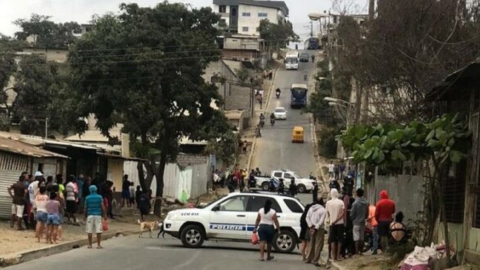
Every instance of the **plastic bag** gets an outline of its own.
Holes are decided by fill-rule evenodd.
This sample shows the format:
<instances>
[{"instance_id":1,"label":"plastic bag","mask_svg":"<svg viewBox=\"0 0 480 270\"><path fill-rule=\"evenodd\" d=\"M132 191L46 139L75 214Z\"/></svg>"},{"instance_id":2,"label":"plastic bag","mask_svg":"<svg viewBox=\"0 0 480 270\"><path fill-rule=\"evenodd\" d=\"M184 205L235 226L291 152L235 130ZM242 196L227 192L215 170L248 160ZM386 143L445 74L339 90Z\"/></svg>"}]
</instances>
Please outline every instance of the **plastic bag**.
<instances>
[{"instance_id":1,"label":"plastic bag","mask_svg":"<svg viewBox=\"0 0 480 270\"><path fill-rule=\"evenodd\" d=\"M252 233L251 241L252 245L257 245L259 243L259 239L257 233Z\"/></svg>"},{"instance_id":2,"label":"plastic bag","mask_svg":"<svg viewBox=\"0 0 480 270\"><path fill-rule=\"evenodd\" d=\"M102 227L103 231L108 231L108 220L106 219L105 218L102 224Z\"/></svg>"}]
</instances>

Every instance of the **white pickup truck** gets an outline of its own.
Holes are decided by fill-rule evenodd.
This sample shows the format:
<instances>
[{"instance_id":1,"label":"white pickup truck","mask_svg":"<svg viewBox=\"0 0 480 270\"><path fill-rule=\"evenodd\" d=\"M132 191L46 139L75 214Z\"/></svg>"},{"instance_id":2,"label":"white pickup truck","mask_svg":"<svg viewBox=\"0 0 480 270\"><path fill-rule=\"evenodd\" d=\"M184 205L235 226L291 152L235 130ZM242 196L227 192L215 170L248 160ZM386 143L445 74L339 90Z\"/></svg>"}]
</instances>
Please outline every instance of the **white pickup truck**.
<instances>
[{"instance_id":1,"label":"white pickup truck","mask_svg":"<svg viewBox=\"0 0 480 270\"><path fill-rule=\"evenodd\" d=\"M271 172L270 177L264 176L255 177L257 186L262 188L262 190L269 191L270 181L273 177L277 182L280 178L284 179L285 190L288 190L291 182L291 178L293 177L295 178L295 182L297 186L297 193L307 193L314 189L313 183L317 181L306 178L302 178L292 171L288 170L275 170Z\"/></svg>"}]
</instances>

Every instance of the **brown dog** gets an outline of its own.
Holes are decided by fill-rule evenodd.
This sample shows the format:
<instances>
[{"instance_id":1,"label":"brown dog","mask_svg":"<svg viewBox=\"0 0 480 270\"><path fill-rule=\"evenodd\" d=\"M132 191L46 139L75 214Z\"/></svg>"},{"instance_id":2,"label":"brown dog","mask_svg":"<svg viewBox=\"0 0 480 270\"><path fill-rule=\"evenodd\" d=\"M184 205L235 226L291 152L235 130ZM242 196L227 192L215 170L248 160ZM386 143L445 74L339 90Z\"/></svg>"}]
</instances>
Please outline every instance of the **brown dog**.
<instances>
[{"instance_id":1,"label":"brown dog","mask_svg":"<svg viewBox=\"0 0 480 270\"><path fill-rule=\"evenodd\" d=\"M142 222L139 220L136 221L140 224L140 231L139 238L144 236L142 235L144 230L148 230L149 232L150 238L152 238L152 231L158 228L159 227L159 223L158 221L148 222Z\"/></svg>"}]
</instances>

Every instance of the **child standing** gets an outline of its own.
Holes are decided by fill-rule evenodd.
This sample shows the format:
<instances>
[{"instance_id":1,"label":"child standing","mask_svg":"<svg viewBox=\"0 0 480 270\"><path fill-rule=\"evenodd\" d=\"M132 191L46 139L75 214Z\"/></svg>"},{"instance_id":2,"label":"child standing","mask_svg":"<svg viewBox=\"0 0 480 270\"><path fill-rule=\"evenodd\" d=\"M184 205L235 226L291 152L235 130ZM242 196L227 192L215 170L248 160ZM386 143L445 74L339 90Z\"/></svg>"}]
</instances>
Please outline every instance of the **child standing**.
<instances>
[{"instance_id":1,"label":"child standing","mask_svg":"<svg viewBox=\"0 0 480 270\"><path fill-rule=\"evenodd\" d=\"M60 202L56 200L57 196L58 195L54 192L53 191L50 195L50 201L48 201L46 205L47 214L47 243L56 244L57 242L57 235L58 227L60 224Z\"/></svg>"},{"instance_id":2,"label":"child standing","mask_svg":"<svg viewBox=\"0 0 480 270\"><path fill-rule=\"evenodd\" d=\"M47 194L46 196L46 186L41 186L39 189L39 194L36 195L35 199L36 215L37 219L36 230L36 235L38 239L38 242L40 242L44 232L45 225L47 221L48 213L47 215L46 203L47 205L49 198Z\"/></svg>"}]
</instances>

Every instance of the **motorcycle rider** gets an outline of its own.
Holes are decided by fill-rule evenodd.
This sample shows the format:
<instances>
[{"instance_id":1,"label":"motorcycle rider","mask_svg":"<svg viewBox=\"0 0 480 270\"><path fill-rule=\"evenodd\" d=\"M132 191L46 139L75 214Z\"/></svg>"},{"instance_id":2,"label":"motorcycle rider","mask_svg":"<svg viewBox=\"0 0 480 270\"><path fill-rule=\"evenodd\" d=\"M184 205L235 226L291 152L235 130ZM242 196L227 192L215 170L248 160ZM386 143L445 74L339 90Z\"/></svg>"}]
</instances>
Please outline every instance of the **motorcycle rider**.
<instances>
[{"instance_id":1,"label":"motorcycle rider","mask_svg":"<svg viewBox=\"0 0 480 270\"><path fill-rule=\"evenodd\" d=\"M275 117L274 113L271 113L270 117L270 121L271 125L274 125L275 123Z\"/></svg>"},{"instance_id":2,"label":"motorcycle rider","mask_svg":"<svg viewBox=\"0 0 480 270\"><path fill-rule=\"evenodd\" d=\"M304 79L306 82L307 78L307 72L305 69L304 74Z\"/></svg>"},{"instance_id":3,"label":"motorcycle rider","mask_svg":"<svg viewBox=\"0 0 480 270\"><path fill-rule=\"evenodd\" d=\"M260 117L260 127L263 127L265 119L265 117L263 113L261 113L259 119Z\"/></svg>"},{"instance_id":4,"label":"motorcycle rider","mask_svg":"<svg viewBox=\"0 0 480 270\"><path fill-rule=\"evenodd\" d=\"M261 130L260 125L257 125L255 132L257 137L261 137Z\"/></svg>"},{"instance_id":5,"label":"motorcycle rider","mask_svg":"<svg viewBox=\"0 0 480 270\"><path fill-rule=\"evenodd\" d=\"M311 56L312 62L315 62L315 55L312 54Z\"/></svg>"},{"instance_id":6,"label":"motorcycle rider","mask_svg":"<svg viewBox=\"0 0 480 270\"><path fill-rule=\"evenodd\" d=\"M277 98L279 98L281 93L281 92L280 88L277 88L276 90L276 94Z\"/></svg>"}]
</instances>

